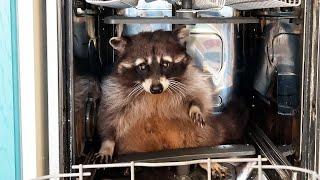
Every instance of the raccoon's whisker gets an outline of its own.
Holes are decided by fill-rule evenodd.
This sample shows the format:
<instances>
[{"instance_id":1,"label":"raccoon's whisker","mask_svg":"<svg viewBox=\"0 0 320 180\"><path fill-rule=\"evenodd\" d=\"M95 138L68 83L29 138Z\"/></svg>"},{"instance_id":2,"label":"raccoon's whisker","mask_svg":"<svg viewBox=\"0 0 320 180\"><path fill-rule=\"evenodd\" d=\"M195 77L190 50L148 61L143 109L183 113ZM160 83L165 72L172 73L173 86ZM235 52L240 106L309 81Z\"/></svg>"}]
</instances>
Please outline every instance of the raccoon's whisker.
<instances>
[{"instance_id":1,"label":"raccoon's whisker","mask_svg":"<svg viewBox=\"0 0 320 180\"><path fill-rule=\"evenodd\" d=\"M133 89L137 88L137 87L141 86L140 83L136 83L133 85Z\"/></svg>"},{"instance_id":2,"label":"raccoon's whisker","mask_svg":"<svg viewBox=\"0 0 320 180\"><path fill-rule=\"evenodd\" d=\"M182 89L180 89L177 85L171 84L172 89L175 89L177 93L177 94L182 95L182 99L184 97L186 97L186 96Z\"/></svg>"},{"instance_id":3,"label":"raccoon's whisker","mask_svg":"<svg viewBox=\"0 0 320 180\"><path fill-rule=\"evenodd\" d=\"M186 85L185 84L175 80L170 80L168 81L172 83L179 84L181 86L186 87Z\"/></svg>"},{"instance_id":4,"label":"raccoon's whisker","mask_svg":"<svg viewBox=\"0 0 320 180\"><path fill-rule=\"evenodd\" d=\"M184 87L188 87L183 83L178 81L175 82L177 83Z\"/></svg>"},{"instance_id":5,"label":"raccoon's whisker","mask_svg":"<svg viewBox=\"0 0 320 180\"><path fill-rule=\"evenodd\" d=\"M175 86L179 89L184 92L187 92L187 89L184 87L178 84L175 84Z\"/></svg>"},{"instance_id":6,"label":"raccoon's whisker","mask_svg":"<svg viewBox=\"0 0 320 180\"><path fill-rule=\"evenodd\" d=\"M176 79L178 78L169 78L167 79L171 81L175 81L180 82Z\"/></svg>"},{"instance_id":7,"label":"raccoon's whisker","mask_svg":"<svg viewBox=\"0 0 320 180\"><path fill-rule=\"evenodd\" d=\"M135 83L132 87L132 91L131 92L137 88L139 88L141 85L139 83Z\"/></svg>"},{"instance_id":8,"label":"raccoon's whisker","mask_svg":"<svg viewBox=\"0 0 320 180\"><path fill-rule=\"evenodd\" d=\"M171 88L169 85L168 90L173 96L174 94L173 98L173 102L179 104L181 97L181 96L179 93L178 96L175 96L176 93L173 92L172 87Z\"/></svg>"},{"instance_id":9,"label":"raccoon's whisker","mask_svg":"<svg viewBox=\"0 0 320 180\"><path fill-rule=\"evenodd\" d=\"M171 91L169 92L173 94L176 93L173 89L172 86L169 85L168 90Z\"/></svg>"},{"instance_id":10,"label":"raccoon's whisker","mask_svg":"<svg viewBox=\"0 0 320 180\"><path fill-rule=\"evenodd\" d=\"M176 92L172 86L170 84L168 88L170 91L170 92L175 93L176 93Z\"/></svg>"},{"instance_id":11,"label":"raccoon's whisker","mask_svg":"<svg viewBox=\"0 0 320 180\"><path fill-rule=\"evenodd\" d=\"M137 94L136 92L132 99L134 99L138 96L144 91L142 87L137 91Z\"/></svg>"},{"instance_id":12,"label":"raccoon's whisker","mask_svg":"<svg viewBox=\"0 0 320 180\"><path fill-rule=\"evenodd\" d=\"M173 87L170 83L169 87L170 91L171 89L174 94L178 94L180 97L180 93L175 89L177 88Z\"/></svg>"},{"instance_id":13,"label":"raccoon's whisker","mask_svg":"<svg viewBox=\"0 0 320 180\"><path fill-rule=\"evenodd\" d=\"M172 83L174 84L181 89L186 92L188 92L188 91L185 85L178 83Z\"/></svg>"},{"instance_id":14,"label":"raccoon's whisker","mask_svg":"<svg viewBox=\"0 0 320 180\"><path fill-rule=\"evenodd\" d=\"M192 75L195 77L212 77L212 75L206 74L201 74L197 75Z\"/></svg>"},{"instance_id":15,"label":"raccoon's whisker","mask_svg":"<svg viewBox=\"0 0 320 180\"><path fill-rule=\"evenodd\" d=\"M182 99L186 97L186 94L185 93L187 92L186 85L172 78L170 79L169 80L170 83L169 88L171 85L171 88L175 90L175 91L179 96Z\"/></svg>"},{"instance_id":16,"label":"raccoon's whisker","mask_svg":"<svg viewBox=\"0 0 320 180\"><path fill-rule=\"evenodd\" d=\"M126 98L125 103L127 103L130 99L132 101L134 99L142 92L142 89L135 91L135 93L133 93L130 97Z\"/></svg>"},{"instance_id":17,"label":"raccoon's whisker","mask_svg":"<svg viewBox=\"0 0 320 180\"><path fill-rule=\"evenodd\" d=\"M174 82L184 87L187 87L184 83L177 81Z\"/></svg>"},{"instance_id":18,"label":"raccoon's whisker","mask_svg":"<svg viewBox=\"0 0 320 180\"><path fill-rule=\"evenodd\" d=\"M169 93L173 94L171 93L173 93L171 89L170 90L170 85L168 88Z\"/></svg>"},{"instance_id":19,"label":"raccoon's whisker","mask_svg":"<svg viewBox=\"0 0 320 180\"><path fill-rule=\"evenodd\" d=\"M174 86L180 89L185 91L187 89L179 84L175 83L169 83L173 85L171 86Z\"/></svg>"},{"instance_id":20,"label":"raccoon's whisker","mask_svg":"<svg viewBox=\"0 0 320 180\"><path fill-rule=\"evenodd\" d=\"M183 90L180 89L174 86L173 87L177 92L178 93L182 95L184 98L185 95L183 91Z\"/></svg>"},{"instance_id":21,"label":"raccoon's whisker","mask_svg":"<svg viewBox=\"0 0 320 180\"><path fill-rule=\"evenodd\" d=\"M178 97L175 96L173 97L182 99L184 98L180 95L182 94L178 92L175 88L171 86L171 87L169 85L170 90L171 88L172 90L174 93L172 94L176 94Z\"/></svg>"},{"instance_id":22,"label":"raccoon's whisker","mask_svg":"<svg viewBox=\"0 0 320 180\"><path fill-rule=\"evenodd\" d=\"M186 97L186 94L187 90L182 88L182 87L177 86L177 87L180 91L183 97Z\"/></svg>"},{"instance_id":23,"label":"raccoon's whisker","mask_svg":"<svg viewBox=\"0 0 320 180\"><path fill-rule=\"evenodd\" d=\"M143 89L139 83L137 86L135 86L125 99L125 102L135 94L142 89Z\"/></svg>"},{"instance_id":24,"label":"raccoon's whisker","mask_svg":"<svg viewBox=\"0 0 320 180\"><path fill-rule=\"evenodd\" d=\"M137 93L142 92L143 88L144 87L139 86L136 90L131 96L131 97L136 96Z\"/></svg>"},{"instance_id":25,"label":"raccoon's whisker","mask_svg":"<svg viewBox=\"0 0 320 180\"><path fill-rule=\"evenodd\" d=\"M139 86L135 86L137 87L134 87L130 93L129 93L127 97L131 97L133 93L134 94L139 88Z\"/></svg>"},{"instance_id":26,"label":"raccoon's whisker","mask_svg":"<svg viewBox=\"0 0 320 180\"><path fill-rule=\"evenodd\" d=\"M177 77L172 77L174 78L168 78L169 81L177 81Z\"/></svg>"},{"instance_id":27,"label":"raccoon's whisker","mask_svg":"<svg viewBox=\"0 0 320 180\"><path fill-rule=\"evenodd\" d=\"M187 89L184 87L178 84L174 83L172 83L172 86L176 86L175 87L183 92L187 92Z\"/></svg>"},{"instance_id":28,"label":"raccoon's whisker","mask_svg":"<svg viewBox=\"0 0 320 180\"><path fill-rule=\"evenodd\" d=\"M183 89L181 89L178 85L174 83L170 83L169 87L171 84L172 87L178 90L183 91Z\"/></svg>"},{"instance_id":29,"label":"raccoon's whisker","mask_svg":"<svg viewBox=\"0 0 320 180\"><path fill-rule=\"evenodd\" d=\"M181 86L178 84L176 84L172 83L172 86L174 86L178 89L184 92L187 92L187 89L186 88Z\"/></svg>"}]
</instances>

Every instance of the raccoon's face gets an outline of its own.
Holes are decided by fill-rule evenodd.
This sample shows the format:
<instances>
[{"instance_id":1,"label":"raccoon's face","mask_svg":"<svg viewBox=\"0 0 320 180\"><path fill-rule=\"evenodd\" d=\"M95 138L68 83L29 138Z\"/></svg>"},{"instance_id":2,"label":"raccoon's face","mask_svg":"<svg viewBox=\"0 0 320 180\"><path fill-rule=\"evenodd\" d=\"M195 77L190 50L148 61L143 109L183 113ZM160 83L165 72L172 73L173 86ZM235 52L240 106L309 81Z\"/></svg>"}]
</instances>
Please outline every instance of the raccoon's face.
<instances>
[{"instance_id":1,"label":"raccoon's face","mask_svg":"<svg viewBox=\"0 0 320 180\"><path fill-rule=\"evenodd\" d=\"M191 60L190 56L186 53L185 44L186 39L189 33L184 27L171 32L162 31L148 32L144 32L134 36L128 37L115 37L110 39L111 46L118 51L119 60L116 68L116 72L121 79L121 83L131 87L137 84L142 86L145 91L154 94L159 94L167 90L171 83L177 83L178 80L184 73Z\"/></svg>"}]
</instances>

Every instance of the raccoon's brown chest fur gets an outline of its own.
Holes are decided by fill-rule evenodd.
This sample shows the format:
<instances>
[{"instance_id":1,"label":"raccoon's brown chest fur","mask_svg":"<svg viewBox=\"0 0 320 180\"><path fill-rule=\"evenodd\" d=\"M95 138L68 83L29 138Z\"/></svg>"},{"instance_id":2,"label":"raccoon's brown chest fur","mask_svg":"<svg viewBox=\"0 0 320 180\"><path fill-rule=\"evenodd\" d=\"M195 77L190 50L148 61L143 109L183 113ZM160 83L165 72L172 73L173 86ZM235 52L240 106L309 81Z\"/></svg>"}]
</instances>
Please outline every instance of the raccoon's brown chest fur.
<instances>
[{"instance_id":1,"label":"raccoon's brown chest fur","mask_svg":"<svg viewBox=\"0 0 320 180\"><path fill-rule=\"evenodd\" d=\"M191 147L206 146L219 144L218 140L216 143L212 142L213 132L212 128L208 126L202 128L198 126L191 121L186 121L182 119L167 119L157 116L155 116L150 118L142 120L136 123L129 129L125 135L118 139L116 143L118 146L118 152L121 154L125 153L138 152L148 152L162 150L167 149L171 149Z\"/></svg>"},{"instance_id":2,"label":"raccoon's brown chest fur","mask_svg":"<svg viewBox=\"0 0 320 180\"><path fill-rule=\"evenodd\" d=\"M221 138L217 134L218 132L208 125L202 127L193 122L189 115L190 106L187 102L187 98L167 92L165 92L160 95L154 95L144 92L132 102L131 102L124 107L124 111L118 114L116 119L114 119L116 130L116 149L119 154L138 152L148 152L169 149L217 145L221 143ZM192 95L199 96L204 93L193 93ZM204 115L208 119L208 109Z\"/></svg>"},{"instance_id":3,"label":"raccoon's brown chest fur","mask_svg":"<svg viewBox=\"0 0 320 180\"><path fill-rule=\"evenodd\" d=\"M183 100L177 98L169 94L164 93L163 95L157 96L146 94L130 107L128 107L126 115L123 116L123 120L131 123L124 123L129 124L125 130L121 129L122 133L116 139L117 148L119 154L138 152L148 152L169 149L218 145L222 141L215 133L218 133L211 128L208 124L202 127L194 123L190 118L188 114L189 106L183 103Z\"/></svg>"}]
</instances>

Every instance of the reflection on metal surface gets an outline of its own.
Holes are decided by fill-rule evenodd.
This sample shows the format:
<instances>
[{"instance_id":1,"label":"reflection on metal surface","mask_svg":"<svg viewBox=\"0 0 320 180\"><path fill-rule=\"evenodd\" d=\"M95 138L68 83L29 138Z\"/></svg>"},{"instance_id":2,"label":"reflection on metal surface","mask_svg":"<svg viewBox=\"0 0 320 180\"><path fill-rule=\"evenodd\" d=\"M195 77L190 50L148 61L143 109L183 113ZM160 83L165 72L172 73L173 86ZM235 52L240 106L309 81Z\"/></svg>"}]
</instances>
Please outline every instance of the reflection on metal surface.
<instances>
[{"instance_id":1,"label":"reflection on metal surface","mask_svg":"<svg viewBox=\"0 0 320 180\"><path fill-rule=\"evenodd\" d=\"M136 8L128 8L124 10L124 16L129 17L171 17L172 15L172 5L169 3L165 1L158 1L150 2L148 3L143 0L140 0ZM163 30L167 30L167 31L171 30L172 26L171 24L126 24L124 27L124 34L127 35L132 35L140 33L138 32L149 31L153 31L161 29Z\"/></svg>"},{"instance_id":2,"label":"reflection on metal surface","mask_svg":"<svg viewBox=\"0 0 320 180\"><path fill-rule=\"evenodd\" d=\"M235 51L235 39L234 24L198 24L191 28L191 36L190 40L188 44L188 53L195 58L196 65L201 67L203 71L207 73L211 80L214 90L213 99L214 97L214 113L220 112L222 107L223 107L229 102L231 93L233 88L234 80L235 60L236 62Z\"/></svg>"},{"instance_id":3,"label":"reflection on metal surface","mask_svg":"<svg viewBox=\"0 0 320 180\"><path fill-rule=\"evenodd\" d=\"M226 5L234 8L240 10L245 10L258 9L267 8L286 7L293 7L298 6L301 4L301 0L226 0Z\"/></svg>"},{"instance_id":4,"label":"reflection on metal surface","mask_svg":"<svg viewBox=\"0 0 320 180\"><path fill-rule=\"evenodd\" d=\"M285 115L291 115L298 104L298 87L299 63L300 57L299 53L300 45L299 35L294 33L294 30L290 24L284 23L273 23L266 26L265 31L266 32L265 39L260 50L261 54L260 60L261 64L259 68L258 67L258 72L255 80L254 87L260 94L264 96L268 96L268 92L272 86L272 81L276 74L277 76L277 89L277 93L278 113Z\"/></svg>"},{"instance_id":5,"label":"reflection on metal surface","mask_svg":"<svg viewBox=\"0 0 320 180\"><path fill-rule=\"evenodd\" d=\"M104 0L86 0L86 2L94 5L100 6L104 6L112 8L124 8L133 7L137 5L138 1L139 0L106 0L108 1Z\"/></svg>"},{"instance_id":6,"label":"reflection on metal surface","mask_svg":"<svg viewBox=\"0 0 320 180\"><path fill-rule=\"evenodd\" d=\"M181 6L182 9L191 10L189 9L204 10L215 10L223 8L225 4L225 0L165 0L168 2L176 5ZM144 0L147 2L151 2L156 1L158 0Z\"/></svg>"},{"instance_id":7,"label":"reflection on metal surface","mask_svg":"<svg viewBox=\"0 0 320 180\"><path fill-rule=\"evenodd\" d=\"M109 16L104 18L104 23L109 24L187 24L193 24L224 23L230 23L251 24L255 24L259 22L259 19L255 17L217 17L211 18L205 17L189 18L191 17L186 18L178 17L135 17L113 16Z\"/></svg>"},{"instance_id":8,"label":"reflection on metal surface","mask_svg":"<svg viewBox=\"0 0 320 180\"><path fill-rule=\"evenodd\" d=\"M96 117L95 117L97 113L96 110L96 103L94 98L90 97L87 100L86 106L85 119L85 134L86 140L91 141L93 140L95 127L96 125Z\"/></svg>"},{"instance_id":9,"label":"reflection on metal surface","mask_svg":"<svg viewBox=\"0 0 320 180\"><path fill-rule=\"evenodd\" d=\"M182 161L186 161L198 159L209 158L215 158L238 157L242 157L254 155L256 154L255 148L251 145L219 145L221 146L209 147L185 148L181 149L167 150L157 152L143 153L138 153L122 155L119 155L115 161L116 162L128 162L132 161L145 162L159 162Z\"/></svg>"},{"instance_id":10,"label":"reflection on metal surface","mask_svg":"<svg viewBox=\"0 0 320 180\"><path fill-rule=\"evenodd\" d=\"M249 129L249 136L257 145L261 151L268 159L272 165L282 165L291 166L290 162L288 162L288 161L273 143L266 135L257 125L253 124L252 124ZM278 169L277 172L278 172L280 177L285 180L290 179L289 176L290 178L292 174L290 171Z\"/></svg>"},{"instance_id":11,"label":"reflection on metal surface","mask_svg":"<svg viewBox=\"0 0 320 180\"><path fill-rule=\"evenodd\" d=\"M309 0L304 0L305 4L304 15L303 45L303 57L302 80L302 85L301 92L302 90L301 107L301 142L300 146L301 150L301 167L304 168L317 171L319 174L320 170L320 155L319 151L320 147L320 138L319 134L320 124L320 114L319 116L320 108L319 98L320 86L319 78L320 68L319 64L320 54L320 36L319 32L320 28L319 24L320 20L320 15L319 11L320 7L319 1ZM313 178L309 175L305 175L304 179L308 179Z\"/></svg>"}]
</instances>

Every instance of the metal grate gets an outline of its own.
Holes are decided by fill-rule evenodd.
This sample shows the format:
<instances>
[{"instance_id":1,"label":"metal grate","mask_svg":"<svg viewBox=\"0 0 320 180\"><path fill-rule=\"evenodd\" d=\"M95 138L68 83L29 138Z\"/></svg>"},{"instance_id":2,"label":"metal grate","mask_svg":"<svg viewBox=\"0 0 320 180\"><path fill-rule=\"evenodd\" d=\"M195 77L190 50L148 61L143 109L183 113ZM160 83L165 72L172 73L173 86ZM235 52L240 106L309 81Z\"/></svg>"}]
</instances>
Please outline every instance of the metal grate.
<instances>
[{"instance_id":1,"label":"metal grate","mask_svg":"<svg viewBox=\"0 0 320 180\"><path fill-rule=\"evenodd\" d=\"M226 0L226 6L229 6L239 10L245 10L258 9L267 8L286 7L293 7L298 6L301 4L301 0Z\"/></svg>"},{"instance_id":2,"label":"metal grate","mask_svg":"<svg viewBox=\"0 0 320 180\"><path fill-rule=\"evenodd\" d=\"M135 180L135 167L159 167L176 166L180 166L191 165L196 164L207 163L207 180L211 180L211 163L239 163L254 162L258 165L253 165L249 167L259 170L258 171L258 180L262 180L263 169L282 169L289 170L293 172L300 172L308 174L311 176L312 180L320 179L320 175L313 171L297 167L292 166L274 165L262 165L262 161L263 163L269 160L266 158L262 158L260 154L257 158L239 158L217 159L205 159L188 161L174 162L149 163L141 162L118 163L106 164L101 164L75 165L71 167L74 169L78 169L78 173L62 174L44 176L35 178L34 180L39 180L55 178L66 177L77 177L81 180L86 176L91 176L90 172L84 172L85 170L90 169L113 168L130 167L131 175L131 180Z\"/></svg>"}]
</instances>

